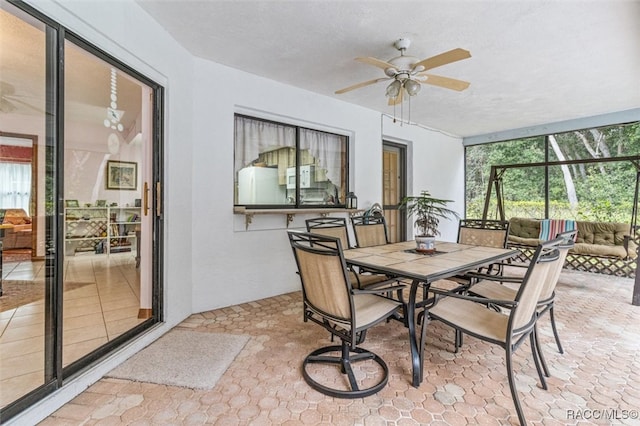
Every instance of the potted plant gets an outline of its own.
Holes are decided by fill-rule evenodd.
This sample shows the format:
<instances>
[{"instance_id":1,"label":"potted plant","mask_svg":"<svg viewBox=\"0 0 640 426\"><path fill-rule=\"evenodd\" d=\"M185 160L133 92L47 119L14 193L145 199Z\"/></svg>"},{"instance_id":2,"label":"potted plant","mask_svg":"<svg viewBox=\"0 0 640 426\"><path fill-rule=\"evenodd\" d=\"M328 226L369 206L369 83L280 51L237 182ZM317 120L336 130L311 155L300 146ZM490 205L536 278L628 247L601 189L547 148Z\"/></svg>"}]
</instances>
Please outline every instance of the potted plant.
<instances>
[{"instance_id":1,"label":"potted plant","mask_svg":"<svg viewBox=\"0 0 640 426\"><path fill-rule=\"evenodd\" d=\"M440 219L449 219L452 217L459 219L458 213L448 208L447 204L454 201L432 197L428 191L422 190L419 196L408 196L403 199L400 205L400 209L405 209L407 213L415 215L415 225L418 230L418 235L415 236L416 244L416 250L429 253L435 251L435 237L441 234L438 229Z\"/></svg>"}]
</instances>

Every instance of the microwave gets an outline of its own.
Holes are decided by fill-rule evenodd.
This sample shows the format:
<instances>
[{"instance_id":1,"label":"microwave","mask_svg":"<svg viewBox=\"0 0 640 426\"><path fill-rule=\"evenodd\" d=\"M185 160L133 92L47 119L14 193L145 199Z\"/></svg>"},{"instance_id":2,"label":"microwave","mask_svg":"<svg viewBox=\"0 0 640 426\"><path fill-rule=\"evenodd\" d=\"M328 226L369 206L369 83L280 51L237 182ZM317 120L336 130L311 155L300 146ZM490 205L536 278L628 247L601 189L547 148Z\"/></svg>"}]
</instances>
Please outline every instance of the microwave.
<instances>
[{"instance_id":1,"label":"microwave","mask_svg":"<svg viewBox=\"0 0 640 426\"><path fill-rule=\"evenodd\" d=\"M300 188L311 188L315 183L315 166L309 165L299 166L300 174ZM295 167L291 167L286 169L286 189L295 189L296 187Z\"/></svg>"}]
</instances>

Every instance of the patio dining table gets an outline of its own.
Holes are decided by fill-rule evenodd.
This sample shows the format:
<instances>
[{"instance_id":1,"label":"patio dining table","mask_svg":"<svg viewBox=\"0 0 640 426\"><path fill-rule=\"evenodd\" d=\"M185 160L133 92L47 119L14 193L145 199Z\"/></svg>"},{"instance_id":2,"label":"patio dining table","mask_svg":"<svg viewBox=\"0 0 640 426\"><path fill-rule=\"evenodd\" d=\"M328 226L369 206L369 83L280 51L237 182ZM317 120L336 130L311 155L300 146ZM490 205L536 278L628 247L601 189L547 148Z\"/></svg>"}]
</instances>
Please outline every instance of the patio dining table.
<instances>
[{"instance_id":1,"label":"patio dining table","mask_svg":"<svg viewBox=\"0 0 640 426\"><path fill-rule=\"evenodd\" d=\"M438 280L445 279L474 270L486 265L508 259L517 254L518 250L469 245L447 242L437 242L435 253L429 254L420 253L415 250L416 245L414 241L402 242L370 247L349 249L344 251L345 260L348 265L355 266L402 278L412 280L408 299L406 305L405 321L408 328L412 363L412 385L417 388L423 380L423 348L424 342L418 339L415 314L418 304L416 300L419 286L427 291L432 283Z\"/></svg>"}]
</instances>

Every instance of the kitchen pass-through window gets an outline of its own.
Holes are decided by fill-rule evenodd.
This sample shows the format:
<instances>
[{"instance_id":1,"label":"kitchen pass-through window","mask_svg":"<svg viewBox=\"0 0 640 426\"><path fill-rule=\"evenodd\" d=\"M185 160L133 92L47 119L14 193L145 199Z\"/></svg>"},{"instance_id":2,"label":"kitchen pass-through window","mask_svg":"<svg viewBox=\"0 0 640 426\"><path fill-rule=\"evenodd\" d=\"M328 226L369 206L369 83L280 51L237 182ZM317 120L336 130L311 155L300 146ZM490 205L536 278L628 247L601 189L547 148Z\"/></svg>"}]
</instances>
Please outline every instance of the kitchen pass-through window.
<instances>
[{"instance_id":1,"label":"kitchen pass-through window","mask_svg":"<svg viewBox=\"0 0 640 426\"><path fill-rule=\"evenodd\" d=\"M345 207L348 177L347 158L348 139L346 136L240 115L235 115L235 155L234 174L235 205L265 208Z\"/></svg>"}]
</instances>

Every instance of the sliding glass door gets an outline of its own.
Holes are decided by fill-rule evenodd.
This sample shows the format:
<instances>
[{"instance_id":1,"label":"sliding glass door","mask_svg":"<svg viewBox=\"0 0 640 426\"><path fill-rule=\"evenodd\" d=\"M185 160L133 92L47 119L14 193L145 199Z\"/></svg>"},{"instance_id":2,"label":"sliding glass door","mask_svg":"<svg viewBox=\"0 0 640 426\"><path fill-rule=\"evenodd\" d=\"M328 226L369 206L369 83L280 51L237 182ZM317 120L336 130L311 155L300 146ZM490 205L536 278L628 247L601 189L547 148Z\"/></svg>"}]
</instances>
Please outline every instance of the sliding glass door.
<instances>
[{"instance_id":1,"label":"sliding glass door","mask_svg":"<svg viewBox=\"0 0 640 426\"><path fill-rule=\"evenodd\" d=\"M145 158L145 144L151 144L153 90L149 86L67 39L65 43L64 200L63 331L63 367L69 365L149 319L151 295L150 274L141 272L150 266L146 258L142 263L141 246L149 231L142 219L144 213L142 204L144 183L152 179L144 173L149 167L150 159Z\"/></svg>"},{"instance_id":2,"label":"sliding glass door","mask_svg":"<svg viewBox=\"0 0 640 426\"><path fill-rule=\"evenodd\" d=\"M162 319L160 296L161 273L158 264L162 224L160 127L162 88L92 45L20 3L13 4L0 0L0 237L1 245L0 346L0 423L62 386L66 379Z\"/></svg>"},{"instance_id":3,"label":"sliding glass door","mask_svg":"<svg viewBox=\"0 0 640 426\"><path fill-rule=\"evenodd\" d=\"M45 299L52 288L52 276L46 273L47 236L53 235L53 215L54 166L51 146L47 146L47 87L50 70L47 66L47 45L55 42L55 34L42 22L3 2L0 11L0 257L1 272L0 321L0 409L55 380L52 368L45 369L45 365L52 365L54 357L51 343L54 337L50 326L54 321Z\"/></svg>"}]
</instances>

